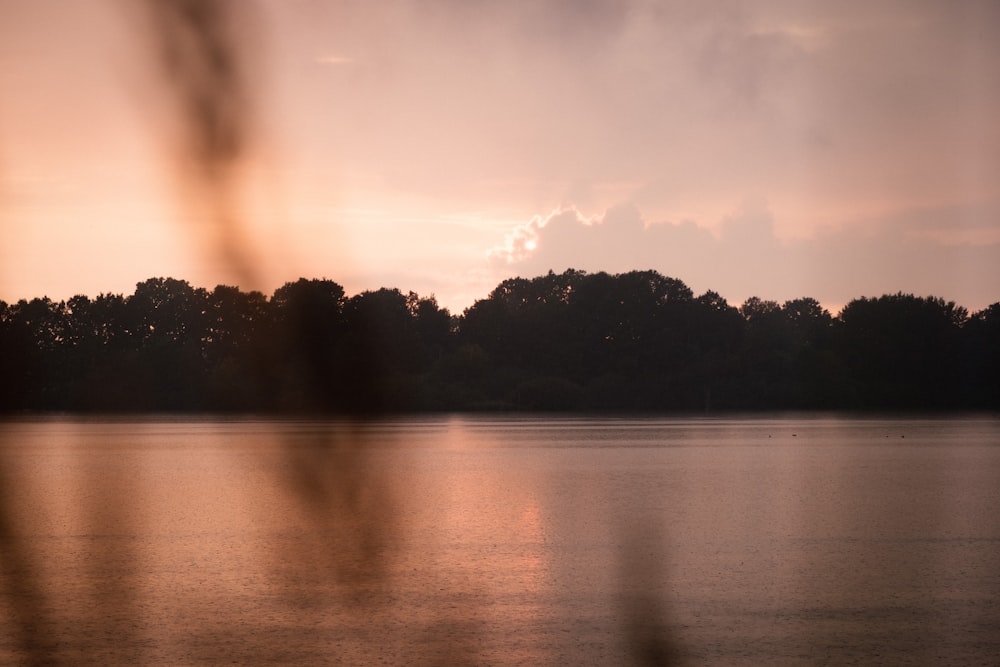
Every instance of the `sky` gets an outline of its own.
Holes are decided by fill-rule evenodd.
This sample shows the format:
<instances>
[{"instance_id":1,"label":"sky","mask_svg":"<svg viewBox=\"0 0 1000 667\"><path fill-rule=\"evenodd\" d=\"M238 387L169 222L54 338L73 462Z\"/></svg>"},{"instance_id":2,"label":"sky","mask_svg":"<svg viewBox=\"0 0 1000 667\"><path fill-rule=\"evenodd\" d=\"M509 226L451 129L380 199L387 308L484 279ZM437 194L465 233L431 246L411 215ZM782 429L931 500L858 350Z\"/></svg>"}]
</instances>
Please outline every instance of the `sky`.
<instances>
[{"instance_id":1,"label":"sky","mask_svg":"<svg viewBox=\"0 0 1000 667\"><path fill-rule=\"evenodd\" d=\"M0 0L0 300L132 292L136 283L154 276L181 278L203 288L229 283L267 293L298 277L335 279L351 294L383 286L415 291L459 313L506 278L574 268L591 272L653 269L684 281L697 294L713 289L735 306L752 296L780 301L809 295L835 312L853 298L900 292L942 297L976 311L1000 298L1000 2L840 1L677 2L646 0L242 0L229 4L233 54L240 72L239 143L219 178L193 164L174 89L163 73L159 36L137 1Z\"/></svg>"}]
</instances>

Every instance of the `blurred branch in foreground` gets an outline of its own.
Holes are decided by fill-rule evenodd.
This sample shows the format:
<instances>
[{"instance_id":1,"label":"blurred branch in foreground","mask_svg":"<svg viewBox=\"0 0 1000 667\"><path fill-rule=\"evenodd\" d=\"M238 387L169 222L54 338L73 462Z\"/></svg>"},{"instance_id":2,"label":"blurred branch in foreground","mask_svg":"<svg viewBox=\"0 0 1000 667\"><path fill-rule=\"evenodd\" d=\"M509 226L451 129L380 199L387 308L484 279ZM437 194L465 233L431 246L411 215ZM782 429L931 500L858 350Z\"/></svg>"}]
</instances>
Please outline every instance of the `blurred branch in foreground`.
<instances>
[{"instance_id":1,"label":"blurred branch in foreground","mask_svg":"<svg viewBox=\"0 0 1000 667\"><path fill-rule=\"evenodd\" d=\"M195 230L191 236L195 246L204 242L204 234L210 234L209 252L235 273L243 287L255 283L254 258L243 228L241 206L239 168L255 142L254 97L249 85L252 42L257 35L254 26L256 11L255 3L220 0L145 0L143 5L158 61L162 87L173 116L171 120L177 135L168 139L172 145L173 158L179 163L180 181L186 205L196 220L203 220L209 228Z\"/></svg>"},{"instance_id":2,"label":"blurred branch in foreground","mask_svg":"<svg viewBox=\"0 0 1000 667\"><path fill-rule=\"evenodd\" d=\"M165 648L155 645L151 605L137 581L149 555L131 540L150 522L151 500L143 507L144 476L155 474L139 437L126 443L136 462L109 474L107 463L133 459L111 450L96 456L84 446L54 452L84 472L69 483L80 508L67 501L58 516L39 519L37 508L25 507L17 488L49 478L47 465L37 477L17 475L24 459L18 434L6 428L0 439L0 570L7 605L1 611L15 628L0 655L25 664L73 663L136 664L153 661ZM191 245L231 271L243 286L256 284L256 257L246 235L241 168L255 142L254 98L249 75L255 8L252 3L221 0L146 0L137 6L157 64L156 88L161 91L175 137L166 131L169 161L179 166L180 206L199 225L189 228ZM385 610L396 606L401 576L392 573L393 557L421 558L421 552L408 552L400 535L404 517L394 500L398 488L373 461L374 451L385 443L330 422L315 422L307 434L284 436L282 455L291 494L302 509L292 519L300 531L285 552L274 554L272 576L290 575L303 582L286 602L303 607L337 600L357 624L367 624L374 604ZM461 603L448 606L439 595L419 617L405 619L406 626L430 625L417 649L426 649L414 662L457 664L478 662L480 633L492 600L472 595L479 583L462 578L447 587ZM330 382L314 368L330 342L314 335L314 312L301 313L299 355L309 362L296 369L276 368L279 362L263 352L256 361L265 377L296 371L315 405L331 404ZM670 644L664 641L662 611L647 595L626 598L626 639L637 642L634 660L661 665L669 658ZM218 651L251 641L247 629L211 598L206 603L225 630L211 640ZM640 581L655 579L662 553L636 565L632 553L625 553L623 569L641 573ZM384 628L364 629L365 654L376 654L384 643L400 642ZM166 655L199 655L194 635L167 636L163 641L191 645L166 651ZM201 561L177 575L181 585L197 589L205 584L193 575L205 571ZM395 333L373 324L361 349L374 349L370 342ZM66 590L72 587L75 598L67 610L49 610ZM75 613L88 630L69 639L68 623ZM375 366L371 353L355 353L354 365L361 370ZM50 558L69 565L52 577ZM183 501L184 491L176 488L166 502ZM105 438L99 433L87 445L100 447ZM330 646L329 662L344 659ZM210 526L214 536L222 527Z\"/></svg>"},{"instance_id":3,"label":"blurred branch in foreground","mask_svg":"<svg viewBox=\"0 0 1000 667\"><path fill-rule=\"evenodd\" d=\"M255 258L247 238L239 197L241 191L240 168L255 141L254 96L250 88L251 48L254 44L255 7L251 3L220 0L148 0L145 5L160 58L163 84L179 122L177 156L182 167L181 182L192 214L206 214L213 235L208 254L231 269L242 285L255 284ZM365 442L350 431L319 427L301 441L290 437L284 446L291 469L289 492L301 500L307 534L298 549L282 554L276 567L292 574L305 571L329 573L343 589L344 600L355 596L362 588L385 588L388 577L384 563L394 532L395 512L387 485L373 472ZM330 405L330 379L323 377L325 348L329 343L307 325L293 332L298 340L290 341L308 362L292 369L279 368L280 361L262 350L256 361L262 377L276 378L295 371L308 390L311 405ZM316 313L306 310L296 314L308 325L315 324ZM289 600L292 604L309 604L309 599ZM195 242L203 237L195 231Z\"/></svg>"}]
</instances>

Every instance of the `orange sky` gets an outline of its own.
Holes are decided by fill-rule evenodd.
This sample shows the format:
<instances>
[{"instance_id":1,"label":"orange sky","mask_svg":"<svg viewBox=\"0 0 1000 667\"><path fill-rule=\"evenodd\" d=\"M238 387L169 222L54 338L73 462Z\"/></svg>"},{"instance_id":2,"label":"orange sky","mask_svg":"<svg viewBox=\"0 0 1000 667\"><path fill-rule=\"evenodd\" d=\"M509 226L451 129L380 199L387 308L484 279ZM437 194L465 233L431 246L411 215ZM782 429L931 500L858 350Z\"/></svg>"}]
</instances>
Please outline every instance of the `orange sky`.
<instances>
[{"instance_id":1,"label":"orange sky","mask_svg":"<svg viewBox=\"0 0 1000 667\"><path fill-rule=\"evenodd\" d=\"M998 3L688 2L613 0L323 2L319 0L239 1L250 136L229 183L254 286L268 292L298 276L333 278L352 292L386 286L435 295L457 312L506 278L568 268L616 271L651 268L687 282L697 294L713 288L736 305L752 295L779 300L809 295L834 308L855 297L900 291L941 296L976 310L1000 299L1000 15ZM182 197L169 103L156 77L155 49L132 4L118 1L0 0L0 299L132 291L137 281L167 275L207 287L247 280L208 239L206 213Z\"/></svg>"}]
</instances>

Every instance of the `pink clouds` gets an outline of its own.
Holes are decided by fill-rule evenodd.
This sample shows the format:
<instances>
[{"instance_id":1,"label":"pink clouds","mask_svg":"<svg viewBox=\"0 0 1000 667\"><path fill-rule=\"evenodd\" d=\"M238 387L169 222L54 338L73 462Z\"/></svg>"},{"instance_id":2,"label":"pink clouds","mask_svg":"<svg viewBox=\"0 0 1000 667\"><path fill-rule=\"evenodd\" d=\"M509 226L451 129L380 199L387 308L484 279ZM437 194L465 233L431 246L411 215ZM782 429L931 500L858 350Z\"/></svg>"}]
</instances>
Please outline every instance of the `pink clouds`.
<instances>
[{"instance_id":1,"label":"pink clouds","mask_svg":"<svg viewBox=\"0 0 1000 667\"><path fill-rule=\"evenodd\" d=\"M326 274L361 290L385 285L436 293L442 303L458 311L514 271L523 275L568 267L621 271L649 267L737 300L752 293L774 298L807 294L833 304L854 296L901 290L940 294L972 307L995 301L1000 259L1000 4L973 0L953 6L891 1L878 3L615 0L468 3L452 0L318 3L256 0L261 18L247 91L266 134L245 183L247 232L256 235L257 261L283 280ZM7 224L32 230L7 234L3 298L89 289L88 277L102 276L98 291L123 291L142 278L135 265L159 267L155 273L208 283L227 280L217 266L203 266L197 279L189 269L203 258L194 233L179 224L154 143L162 113L147 81L133 85L149 55L115 3L71 4L39 0L0 4L0 190ZM46 239L77 239L79 228L96 230L74 245L74 262L45 253ZM82 188L67 205L64 183ZM177 237L176 245L148 242Z\"/></svg>"},{"instance_id":2,"label":"pink clouds","mask_svg":"<svg viewBox=\"0 0 1000 667\"><path fill-rule=\"evenodd\" d=\"M753 295L781 301L807 295L828 304L842 305L852 298L900 291L954 298L973 309L984 307L998 298L995 286L1000 285L1000 266L989 259L1000 255L1000 243L954 243L945 245L910 230L930 224L944 224L957 212L916 210L902 213L891 224L870 228L867 235L844 230L832 231L810 239L780 240L774 233L774 216L763 203L748 203L721 221L715 234L690 222L649 224L636 206L620 206L608 210L604 215L587 218L574 209L558 210L546 218L537 217L513 232L509 243L491 255L496 271L527 277L570 268L614 273L649 268L684 281L698 293L713 289L736 304Z\"/></svg>"}]
</instances>

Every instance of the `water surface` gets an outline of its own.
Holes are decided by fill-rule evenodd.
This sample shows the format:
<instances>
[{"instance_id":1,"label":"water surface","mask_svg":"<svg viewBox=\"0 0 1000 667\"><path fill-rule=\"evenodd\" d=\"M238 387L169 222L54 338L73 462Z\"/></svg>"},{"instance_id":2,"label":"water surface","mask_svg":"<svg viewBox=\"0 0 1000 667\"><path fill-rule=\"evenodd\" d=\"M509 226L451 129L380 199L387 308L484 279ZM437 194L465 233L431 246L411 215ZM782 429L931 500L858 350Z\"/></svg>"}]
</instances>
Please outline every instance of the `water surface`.
<instances>
[{"instance_id":1,"label":"water surface","mask_svg":"<svg viewBox=\"0 0 1000 667\"><path fill-rule=\"evenodd\" d=\"M666 658L682 664L990 664L1000 650L1000 419L855 419L807 416L798 418L640 419L439 418L386 420L361 423L248 420L22 420L2 426L3 596L0 603L0 664L36 659L69 664L621 664Z\"/></svg>"}]
</instances>

